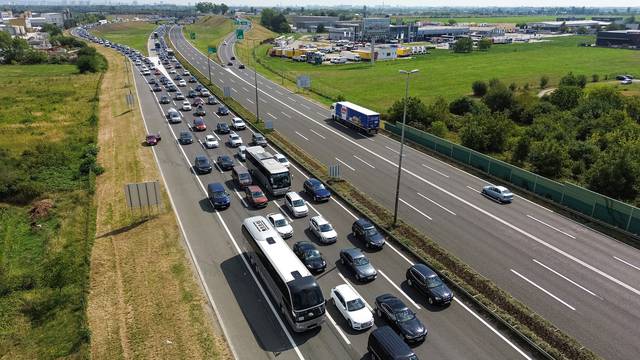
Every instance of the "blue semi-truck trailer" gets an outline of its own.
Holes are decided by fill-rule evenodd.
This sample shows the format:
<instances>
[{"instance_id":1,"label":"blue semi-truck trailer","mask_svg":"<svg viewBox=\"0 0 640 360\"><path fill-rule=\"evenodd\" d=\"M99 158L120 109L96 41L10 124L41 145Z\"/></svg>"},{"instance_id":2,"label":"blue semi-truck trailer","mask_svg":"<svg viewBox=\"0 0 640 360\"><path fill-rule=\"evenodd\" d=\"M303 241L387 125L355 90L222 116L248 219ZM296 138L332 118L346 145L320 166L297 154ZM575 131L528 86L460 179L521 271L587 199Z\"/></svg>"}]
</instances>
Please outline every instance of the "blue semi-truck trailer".
<instances>
[{"instance_id":1,"label":"blue semi-truck trailer","mask_svg":"<svg viewBox=\"0 0 640 360\"><path fill-rule=\"evenodd\" d=\"M368 134L372 135L377 133L380 125L380 114L350 102L343 101L334 103L331 105L332 113L332 119L342 123L347 126L358 129Z\"/></svg>"}]
</instances>

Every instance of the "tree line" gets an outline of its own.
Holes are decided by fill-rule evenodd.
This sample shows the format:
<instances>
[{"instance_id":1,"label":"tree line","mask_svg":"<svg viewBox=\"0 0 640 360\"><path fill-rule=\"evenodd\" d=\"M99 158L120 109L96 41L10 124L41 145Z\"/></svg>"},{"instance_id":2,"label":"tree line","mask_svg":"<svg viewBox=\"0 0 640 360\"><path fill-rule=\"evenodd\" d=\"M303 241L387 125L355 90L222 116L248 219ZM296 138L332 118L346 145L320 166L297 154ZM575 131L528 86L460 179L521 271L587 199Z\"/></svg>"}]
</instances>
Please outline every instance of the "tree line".
<instances>
[{"instance_id":1,"label":"tree line","mask_svg":"<svg viewBox=\"0 0 640 360\"><path fill-rule=\"evenodd\" d=\"M275 10L271 8L267 8L262 10L260 23L267 28L277 33L287 33L291 31L291 29L284 14Z\"/></svg>"},{"instance_id":2,"label":"tree line","mask_svg":"<svg viewBox=\"0 0 640 360\"><path fill-rule=\"evenodd\" d=\"M209 2L200 2L196 3L196 8L199 12L204 13L210 13L223 15L226 14L229 8L226 4L222 3L220 4L216 4Z\"/></svg>"},{"instance_id":3,"label":"tree line","mask_svg":"<svg viewBox=\"0 0 640 360\"><path fill-rule=\"evenodd\" d=\"M586 76L569 73L560 80L558 88L540 98L532 92L529 85L520 88L515 84L507 85L496 79L488 81L477 81L472 84L473 96L463 96L448 103L444 98L439 98L430 104L425 104L418 98L411 96L408 100L407 124L438 136L458 141L465 146L552 179L569 181L602 194L638 205L640 201L640 96L625 96L613 86L597 85L587 88L587 83L600 81L594 74L590 79ZM389 108L386 115L392 121L401 121L404 102L401 98ZM549 79L544 75L540 80L541 89L547 86Z\"/></svg>"}]
</instances>

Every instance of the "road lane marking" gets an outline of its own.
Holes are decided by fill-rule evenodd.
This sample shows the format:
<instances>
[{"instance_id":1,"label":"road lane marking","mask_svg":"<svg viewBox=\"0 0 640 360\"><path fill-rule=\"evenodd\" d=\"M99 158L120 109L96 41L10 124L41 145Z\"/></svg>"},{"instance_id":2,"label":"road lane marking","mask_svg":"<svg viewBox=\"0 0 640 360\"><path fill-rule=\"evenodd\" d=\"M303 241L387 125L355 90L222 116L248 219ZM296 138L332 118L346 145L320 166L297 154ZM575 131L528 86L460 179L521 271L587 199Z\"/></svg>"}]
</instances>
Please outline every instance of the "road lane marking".
<instances>
[{"instance_id":1,"label":"road lane marking","mask_svg":"<svg viewBox=\"0 0 640 360\"><path fill-rule=\"evenodd\" d=\"M242 88L245 92L249 92L249 91L246 87L242 87Z\"/></svg>"},{"instance_id":2,"label":"road lane marking","mask_svg":"<svg viewBox=\"0 0 640 360\"><path fill-rule=\"evenodd\" d=\"M281 113L288 118L290 118L292 117L284 112Z\"/></svg>"},{"instance_id":3,"label":"road lane marking","mask_svg":"<svg viewBox=\"0 0 640 360\"><path fill-rule=\"evenodd\" d=\"M312 109L310 107L302 103L300 103L301 106L309 110Z\"/></svg>"},{"instance_id":4,"label":"road lane marking","mask_svg":"<svg viewBox=\"0 0 640 360\"><path fill-rule=\"evenodd\" d=\"M442 205L436 202L424 195L420 193L417 193L419 196L434 204L444 210L455 216L457 214Z\"/></svg>"},{"instance_id":5,"label":"road lane marking","mask_svg":"<svg viewBox=\"0 0 640 360\"><path fill-rule=\"evenodd\" d=\"M275 116L270 113L267 112L267 116L268 115L274 119L277 119Z\"/></svg>"},{"instance_id":6,"label":"road lane marking","mask_svg":"<svg viewBox=\"0 0 640 360\"><path fill-rule=\"evenodd\" d=\"M567 281L586 292L602 300L604 298L602 298L596 294L582 286L576 282L563 275L555 270L551 268L539 261L535 259L531 260L548 270Z\"/></svg>"},{"instance_id":7,"label":"road lane marking","mask_svg":"<svg viewBox=\"0 0 640 360\"><path fill-rule=\"evenodd\" d=\"M431 167L424 164L421 164L422 166L447 178L449 178L449 175L447 175Z\"/></svg>"},{"instance_id":8,"label":"road lane marking","mask_svg":"<svg viewBox=\"0 0 640 360\"><path fill-rule=\"evenodd\" d=\"M294 102L298 102L296 100L290 97L287 97L288 99Z\"/></svg>"},{"instance_id":9,"label":"road lane marking","mask_svg":"<svg viewBox=\"0 0 640 360\"><path fill-rule=\"evenodd\" d=\"M315 113L322 117L326 117L326 114L320 113L321 112L317 112Z\"/></svg>"},{"instance_id":10,"label":"road lane marking","mask_svg":"<svg viewBox=\"0 0 640 360\"><path fill-rule=\"evenodd\" d=\"M252 99L247 98L246 100L252 104L255 104L254 101L250 100Z\"/></svg>"},{"instance_id":11,"label":"road lane marking","mask_svg":"<svg viewBox=\"0 0 640 360\"><path fill-rule=\"evenodd\" d=\"M432 218L423 212L407 202L401 198L399 198L399 202L400 201L409 207L423 216L430 220L432 220Z\"/></svg>"},{"instance_id":12,"label":"road lane marking","mask_svg":"<svg viewBox=\"0 0 640 360\"><path fill-rule=\"evenodd\" d=\"M293 220L283 208L279 205L277 201L274 200L273 203L277 206L279 210L289 221L289 222L293 222Z\"/></svg>"},{"instance_id":13,"label":"road lane marking","mask_svg":"<svg viewBox=\"0 0 640 360\"><path fill-rule=\"evenodd\" d=\"M295 132L296 134L306 140L308 141L310 140L303 135L296 131Z\"/></svg>"},{"instance_id":14,"label":"road lane marking","mask_svg":"<svg viewBox=\"0 0 640 360\"><path fill-rule=\"evenodd\" d=\"M470 186L465 186L468 188L473 191L477 193L480 193L480 191Z\"/></svg>"},{"instance_id":15,"label":"road lane marking","mask_svg":"<svg viewBox=\"0 0 640 360\"><path fill-rule=\"evenodd\" d=\"M399 151L392 148L388 146L386 146L384 147L391 151L399 155ZM406 156L406 153L404 153L403 156Z\"/></svg>"},{"instance_id":16,"label":"road lane marking","mask_svg":"<svg viewBox=\"0 0 640 360\"><path fill-rule=\"evenodd\" d=\"M245 201L245 200L236 189L233 190L234 192L238 197L242 203L245 208L248 208L248 204Z\"/></svg>"},{"instance_id":17,"label":"road lane marking","mask_svg":"<svg viewBox=\"0 0 640 360\"><path fill-rule=\"evenodd\" d=\"M336 160L347 167L348 168L353 171L355 171L355 169L343 161L336 157L335 156L335 160Z\"/></svg>"},{"instance_id":18,"label":"road lane marking","mask_svg":"<svg viewBox=\"0 0 640 360\"><path fill-rule=\"evenodd\" d=\"M530 280L516 271L512 269L510 269L510 271L519 277L535 287L562 304L572 310L575 311L576 309L558 297L547 290L543 288L534 282Z\"/></svg>"},{"instance_id":19,"label":"road lane marking","mask_svg":"<svg viewBox=\"0 0 640 360\"><path fill-rule=\"evenodd\" d=\"M526 216L533 220L550 228L573 239L576 239L576 237L555 227L540 220L532 216L527 214Z\"/></svg>"},{"instance_id":20,"label":"road lane marking","mask_svg":"<svg viewBox=\"0 0 640 360\"><path fill-rule=\"evenodd\" d=\"M359 294L351 283L342 273L338 272L338 274L343 280L354 292ZM371 311L373 311L373 309L363 296L361 294L361 297L365 304L367 308Z\"/></svg>"},{"instance_id":21,"label":"road lane marking","mask_svg":"<svg viewBox=\"0 0 640 360\"><path fill-rule=\"evenodd\" d=\"M613 256L613 258L633 268L637 270L640 270L640 267L637 266L630 263L615 256Z\"/></svg>"},{"instance_id":22,"label":"road lane marking","mask_svg":"<svg viewBox=\"0 0 640 360\"><path fill-rule=\"evenodd\" d=\"M375 169L375 167L369 163L359 157L355 155L353 155L353 157L359 160L370 167L374 169Z\"/></svg>"},{"instance_id":23,"label":"road lane marking","mask_svg":"<svg viewBox=\"0 0 640 360\"><path fill-rule=\"evenodd\" d=\"M231 88L231 90L237 93L239 92L234 88Z\"/></svg>"},{"instance_id":24,"label":"road lane marking","mask_svg":"<svg viewBox=\"0 0 640 360\"><path fill-rule=\"evenodd\" d=\"M323 139L326 139L326 137L317 132L312 129L309 129L310 131L319 137Z\"/></svg>"},{"instance_id":25,"label":"road lane marking","mask_svg":"<svg viewBox=\"0 0 640 360\"><path fill-rule=\"evenodd\" d=\"M352 344L351 343L349 340L328 312L325 312L325 313L327 317L338 332L339 334L342 338L344 342L348 345Z\"/></svg>"},{"instance_id":26,"label":"road lane marking","mask_svg":"<svg viewBox=\"0 0 640 360\"><path fill-rule=\"evenodd\" d=\"M381 270L377 268L377 272L383 276L394 288L398 291L408 300L418 309L418 310L422 308L410 297L398 286Z\"/></svg>"}]
</instances>

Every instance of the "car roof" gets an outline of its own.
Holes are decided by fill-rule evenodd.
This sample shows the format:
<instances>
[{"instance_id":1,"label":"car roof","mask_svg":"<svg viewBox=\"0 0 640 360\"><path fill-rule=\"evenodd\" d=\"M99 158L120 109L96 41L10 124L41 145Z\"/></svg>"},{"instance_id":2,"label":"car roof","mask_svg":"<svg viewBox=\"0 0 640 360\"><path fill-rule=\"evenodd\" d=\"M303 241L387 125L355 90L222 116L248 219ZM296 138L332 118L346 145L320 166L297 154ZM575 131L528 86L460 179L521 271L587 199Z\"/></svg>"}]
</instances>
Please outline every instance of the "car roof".
<instances>
[{"instance_id":1,"label":"car roof","mask_svg":"<svg viewBox=\"0 0 640 360\"><path fill-rule=\"evenodd\" d=\"M312 243L308 241L300 241L294 244L294 246L296 246L302 250L311 250L316 249L315 245Z\"/></svg>"},{"instance_id":2,"label":"car roof","mask_svg":"<svg viewBox=\"0 0 640 360\"><path fill-rule=\"evenodd\" d=\"M195 159L198 160L208 160L208 158L204 155L196 155Z\"/></svg>"},{"instance_id":3,"label":"car roof","mask_svg":"<svg viewBox=\"0 0 640 360\"><path fill-rule=\"evenodd\" d=\"M373 224L368 220L364 218L360 218L356 220L356 223L361 226L366 227L373 227Z\"/></svg>"},{"instance_id":4,"label":"car roof","mask_svg":"<svg viewBox=\"0 0 640 360\"><path fill-rule=\"evenodd\" d=\"M215 137L213 135L209 134L204 137L207 139L214 139L215 141Z\"/></svg>"},{"instance_id":5,"label":"car roof","mask_svg":"<svg viewBox=\"0 0 640 360\"><path fill-rule=\"evenodd\" d=\"M285 156L279 153L275 153L274 156L276 158L285 158Z\"/></svg>"},{"instance_id":6,"label":"car roof","mask_svg":"<svg viewBox=\"0 0 640 360\"><path fill-rule=\"evenodd\" d=\"M284 216L282 214L278 213L271 213L267 215L267 216L272 218L276 220L280 219L284 219Z\"/></svg>"},{"instance_id":7,"label":"car roof","mask_svg":"<svg viewBox=\"0 0 640 360\"><path fill-rule=\"evenodd\" d=\"M379 296L376 298L386 304L395 312L406 309L408 309L408 307L397 297L393 295L389 294L384 294Z\"/></svg>"},{"instance_id":8,"label":"car roof","mask_svg":"<svg viewBox=\"0 0 640 360\"><path fill-rule=\"evenodd\" d=\"M225 159L229 159L230 161L231 157L229 155L223 154L219 156L219 158L227 160Z\"/></svg>"},{"instance_id":9,"label":"car roof","mask_svg":"<svg viewBox=\"0 0 640 360\"><path fill-rule=\"evenodd\" d=\"M259 186L255 185L249 185L248 187L247 185L247 190L251 192L258 191L262 191Z\"/></svg>"},{"instance_id":10,"label":"car roof","mask_svg":"<svg viewBox=\"0 0 640 360\"><path fill-rule=\"evenodd\" d=\"M224 191L224 185L221 183L211 183L209 184L208 185L208 189L214 191Z\"/></svg>"},{"instance_id":11,"label":"car roof","mask_svg":"<svg viewBox=\"0 0 640 360\"><path fill-rule=\"evenodd\" d=\"M313 217L312 216L311 220L315 220L319 225L328 223L328 222L325 218L320 215L318 215Z\"/></svg>"},{"instance_id":12,"label":"car roof","mask_svg":"<svg viewBox=\"0 0 640 360\"><path fill-rule=\"evenodd\" d=\"M192 136L190 132L186 131L182 131L180 134L180 136Z\"/></svg>"},{"instance_id":13,"label":"car roof","mask_svg":"<svg viewBox=\"0 0 640 360\"><path fill-rule=\"evenodd\" d=\"M340 294L346 302L358 299L362 298L361 297L350 285L346 284L342 284L335 287L334 290L340 293Z\"/></svg>"},{"instance_id":14,"label":"car roof","mask_svg":"<svg viewBox=\"0 0 640 360\"><path fill-rule=\"evenodd\" d=\"M415 264L411 267L423 275L423 276L428 277L433 277L438 275L430 268L427 265L423 264Z\"/></svg>"},{"instance_id":15,"label":"car roof","mask_svg":"<svg viewBox=\"0 0 640 360\"><path fill-rule=\"evenodd\" d=\"M318 179L314 178L310 178L305 181L309 183L309 184L314 185L321 184L321 183Z\"/></svg>"},{"instance_id":16,"label":"car roof","mask_svg":"<svg viewBox=\"0 0 640 360\"><path fill-rule=\"evenodd\" d=\"M364 257L364 254L361 249L357 248L346 248L348 249L343 249L342 251L348 254L353 258L362 257Z\"/></svg>"},{"instance_id":17,"label":"car roof","mask_svg":"<svg viewBox=\"0 0 640 360\"><path fill-rule=\"evenodd\" d=\"M194 118L194 123L200 123L200 122L204 123L204 120L203 119L199 117L200 118Z\"/></svg>"},{"instance_id":18,"label":"car roof","mask_svg":"<svg viewBox=\"0 0 640 360\"><path fill-rule=\"evenodd\" d=\"M502 186L496 186L494 187L502 192L506 192L505 191L509 192L509 191L506 187Z\"/></svg>"},{"instance_id":19,"label":"car roof","mask_svg":"<svg viewBox=\"0 0 640 360\"><path fill-rule=\"evenodd\" d=\"M302 198L297 192L291 191L286 194L286 195L290 197L293 200L302 199Z\"/></svg>"}]
</instances>

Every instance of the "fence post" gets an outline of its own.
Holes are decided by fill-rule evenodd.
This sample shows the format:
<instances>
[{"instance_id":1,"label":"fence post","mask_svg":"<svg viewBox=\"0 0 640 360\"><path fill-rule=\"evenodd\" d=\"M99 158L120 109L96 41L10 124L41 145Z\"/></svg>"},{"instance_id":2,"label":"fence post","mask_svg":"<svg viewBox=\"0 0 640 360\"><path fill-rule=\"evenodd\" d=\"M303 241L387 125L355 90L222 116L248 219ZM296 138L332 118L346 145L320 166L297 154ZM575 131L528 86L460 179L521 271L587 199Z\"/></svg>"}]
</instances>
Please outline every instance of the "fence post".
<instances>
[{"instance_id":1,"label":"fence post","mask_svg":"<svg viewBox=\"0 0 640 360\"><path fill-rule=\"evenodd\" d=\"M595 212L596 201L594 200L593 202L592 211L590 216L593 217L593 216Z\"/></svg>"},{"instance_id":2,"label":"fence post","mask_svg":"<svg viewBox=\"0 0 640 360\"><path fill-rule=\"evenodd\" d=\"M636 207L632 207L632 210L629 216L629 217L625 230L628 231L629 231L628 228L629 230L631 219L632 219L635 208Z\"/></svg>"},{"instance_id":3,"label":"fence post","mask_svg":"<svg viewBox=\"0 0 640 360\"><path fill-rule=\"evenodd\" d=\"M538 175L535 175L534 180L534 182L533 193L536 194L537 183Z\"/></svg>"},{"instance_id":4,"label":"fence post","mask_svg":"<svg viewBox=\"0 0 640 360\"><path fill-rule=\"evenodd\" d=\"M489 164L487 170L487 174L491 174L490 170L492 162L493 161L489 160Z\"/></svg>"}]
</instances>

